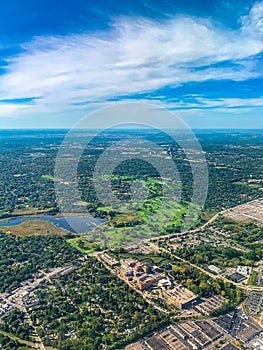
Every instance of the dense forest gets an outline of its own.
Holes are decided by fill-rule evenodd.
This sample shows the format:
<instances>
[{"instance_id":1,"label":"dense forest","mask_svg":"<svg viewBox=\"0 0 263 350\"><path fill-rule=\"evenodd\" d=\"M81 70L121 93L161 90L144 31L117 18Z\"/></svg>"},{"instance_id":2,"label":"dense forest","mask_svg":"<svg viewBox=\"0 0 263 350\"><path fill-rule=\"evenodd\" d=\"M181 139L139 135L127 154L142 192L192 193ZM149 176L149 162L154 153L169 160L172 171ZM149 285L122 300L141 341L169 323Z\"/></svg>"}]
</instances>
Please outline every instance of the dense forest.
<instances>
[{"instance_id":1,"label":"dense forest","mask_svg":"<svg viewBox=\"0 0 263 350\"><path fill-rule=\"evenodd\" d=\"M0 214L4 216L14 212L18 214L20 210L28 208L43 210L57 211L56 199L53 179L55 160L60 145L65 135L65 131L17 131L17 134L11 134L7 131L1 131L0 150L1 167L0 172L0 193L2 200L0 206ZM262 180L263 169L262 158L263 140L261 131L208 131L204 132L198 131L197 135L207 159L209 171L209 192L205 207L208 211L215 211L262 196L261 183L248 183L248 179ZM97 210L101 205L95 193L92 178L96 161L103 152L111 144L113 139L118 141L132 136L131 131L114 133L96 137L85 150L79 163L78 170L79 185L82 198L87 204L89 211L103 216L103 212ZM188 201L191 197L193 181L191 168L184 151L167 136L156 133L150 133L142 136L162 146L173 158L180 175L183 189L182 200ZM151 178L159 179L160 175L154 168L145 162L137 160L132 160L121 163L116 169L112 181L112 187L119 190L117 194L123 198L129 195L129 189L130 183L125 176L147 180ZM74 140L74 145L80 142L81 137Z\"/></svg>"},{"instance_id":2,"label":"dense forest","mask_svg":"<svg viewBox=\"0 0 263 350\"><path fill-rule=\"evenodd\" d=\"M169 320L168 316L157 311L140 295L115 276L109 273L104 266L95 259L89 258L81 268L69 274L57 277L48 282L35 292L38 298L38 303L29 310L33 321L37 326L38 332L46 346L51 346L63 350L84 350L115 349L122 348L127 343L165 324Z\"/></svg>"},{"instance_id":3,"label":"dense forest","mask_svg":"<svg viewBox=\"0 0 263 350\"><path fill-rule=\"evenodd\" d=\"M262 245L256 247L252 250L245 252L228 247L218 247L208 244L201 244L193 248L178 248L176 251L176 255L185 259L190 262L199 265L207 264L205 265L213 264L220 267L243 265L254 266L255 263L263 258Z\"/></svg>"},{"instance_id":4,"label":"dense forest","mask_svg":"<svg viewBox=\"0 0 263 350\"><path fill-rule=\"evenodd\" d=\"M20 283L33 277L33 274L42 269L48 270L48 269L62 266L77 259L79 255L78 251L66 242L66 237L54 236L41 236L21 237L17 237L5 234L0 232L0 292L7 292L22 285Z\"/></svg>"}]
</instances>

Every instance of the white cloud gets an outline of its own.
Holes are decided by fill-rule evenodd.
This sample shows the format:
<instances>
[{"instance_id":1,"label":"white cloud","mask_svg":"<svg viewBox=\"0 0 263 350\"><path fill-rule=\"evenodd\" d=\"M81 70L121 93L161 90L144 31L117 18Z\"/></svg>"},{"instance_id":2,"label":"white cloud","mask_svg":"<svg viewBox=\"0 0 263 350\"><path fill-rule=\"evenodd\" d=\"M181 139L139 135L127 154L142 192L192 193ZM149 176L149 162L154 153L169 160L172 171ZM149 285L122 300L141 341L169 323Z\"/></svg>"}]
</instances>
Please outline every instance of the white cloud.
<instances>
[{"instance_id":1,"label":"white cloud","mask_svg":"<svg viewBox=\"0 0 263 350\"><path fill-rule=\"evenodd\" d=\"M259 108L263 107L263 97L255 98L220 98L210 99L200 95L191 95L187 96L184 96L184 100L175 98L173 99L167 99L164 97L157 99L151 100L155 106L159 106L165 108L169 110L180 111L184 111L188 112L192 110L194 111L199 110L207 110L205 109L220 111L226 111L227 109L232 112L235 110L239 111L242 110L244 111L249 109L250 110L253 108ZM145 103L149 102L149 100L139 100ZM130 100L124 100L124 102L130 102Z\"/></svg>"},{"instance_id":2,"label":"white cloud","mask_svg":"<svg viewBox=\"0 0 263 350\"><path fill-rule=\"evenodd\" d=\"M89 105L98 103L114 97L152 91L170 84L178 85L188 82L198 82L213 79L221 79L244 80L262 75L250 57L263 52L262 23L263 3L258 3L251 11L247 17L242 18L243 27L239 30L224 30L213 25L208 21L202 21L196 18L185 17L179 16L165 22L156 22L142 18L121 18L114 20L111 31L71 35L60 37L37 37L31 42L23 45L23 52L18 56L9 58L7 71L0 79L0 99L7 99L36 97L35 104L31 104L28 109L21 108L22 113L44 113L55 114L84 108L85 103ZM11 105L0 108L0 115L6 113L19 112L18 108ZM230 61L237 64L233 67L222 67L215 65L223 61ZM198 70L203 64L208 66Z\"/></svg>"},{"instance_id":3,"label":"white cloud","mask_svg":"<svg viewBox=\"0 0 263 350\"><path fill-rule=\"evenodd\" d=\"M259 2L255 4L251 10L248 16L245 16L241 19L243 24L243 29L247 31L259 33L260 31L263 35L263 2Z\"/></svg>"},{"instance_id":4,"label":"white cloud","mask_svg":"<svg viewBox=\"0 0 263 350\"><path fill-rule=\"evenodd\" d=\"M172 105L173 108L186 109L192 108L193 109L200 109L217 108L218 111L220 108L225 110L226 108L230 109L241 108L263 107L263 97L255 98L226 98L210 99L200 96L196 96L194 102L178 101L171 102L170 109ZM168 104L169 106L169 101Z\"/></svg>"},{"instance_id":5,"label":"white cloud","mask_svg":"<svg viewBox=\"0 0 263 350\"><path fill-rule=\"evenodd\" d=\"M28 111L31 106L30 106L26 104L5 103L0 103L0 116L11 116L21 112L22 110Z\"/></svg>"}]
</instances>

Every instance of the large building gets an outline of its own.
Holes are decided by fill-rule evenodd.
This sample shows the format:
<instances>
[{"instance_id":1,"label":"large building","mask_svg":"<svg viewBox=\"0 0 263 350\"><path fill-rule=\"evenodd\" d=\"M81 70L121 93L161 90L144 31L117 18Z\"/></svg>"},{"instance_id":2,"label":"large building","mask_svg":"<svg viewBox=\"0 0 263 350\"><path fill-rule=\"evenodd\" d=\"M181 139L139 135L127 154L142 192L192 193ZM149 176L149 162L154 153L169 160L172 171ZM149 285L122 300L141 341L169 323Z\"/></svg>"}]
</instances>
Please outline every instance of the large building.
<instances>
[{"instance_id":1,"label":"large building","mask_svg":"<svg viewBox=\"0 0 263 350\"><path fill-rule=\"evenodd\" d=\"M185 309L193 306L193 303L199 298L195 294L186 288L179 284L178 283L175 287L169 290L166 290L163 292L168 301L169 302L173 304L177 307L181 309Z\"/></svg>"},{"instance_id":2,"label":"large building","mask_svg":"<svg viewBox=\"0 0 263 350\"><path fill-rule=\"evenodd\" d=\"M128 282L136 284L138 288L142 291L147 289L156 284L166 276L161 272L159 268L154 267L147 263L142 263L138 261L131 259L122 259L121 264L120 275Z\"/></svg>"},{"instance_id":3,"label":"large building","mask_svg":"<svg viewBox=\"0 0 263 350\"><path fill-rule=\"evenodd\" d=\"M125 269L132 268L134 268L137 262L137 261L130 258L126 259L122 259L121 262L121 267Z\"/></svg>"},{"instance_id":4,"label":"large building","mask_svg":"<svg viewBox=\"0 0 263 350\"><path fill-rule=\"evenodd\" d=\"M151 276L147 276L145 279L141 280L140 279L137 283L138 288L143 291L144 290L150 288L151 286L164 278L164 276L160 274L158 274Z\"/></svg>"}]
</instances>

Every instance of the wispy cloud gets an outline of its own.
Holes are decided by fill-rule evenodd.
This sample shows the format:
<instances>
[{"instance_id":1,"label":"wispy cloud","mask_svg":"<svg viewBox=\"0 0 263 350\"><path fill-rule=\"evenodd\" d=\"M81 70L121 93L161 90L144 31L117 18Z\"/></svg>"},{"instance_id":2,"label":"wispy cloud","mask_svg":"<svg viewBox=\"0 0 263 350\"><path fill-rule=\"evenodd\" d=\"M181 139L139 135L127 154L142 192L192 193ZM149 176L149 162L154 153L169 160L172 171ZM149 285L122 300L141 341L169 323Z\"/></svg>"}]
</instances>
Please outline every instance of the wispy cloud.
<instances>
[{"instance_id":1,"label":"wispy cloud","mask_svg":"<svg viewBox=\"0 0 263 350\"><path fill-rule=\"evenodd\" d=\"M167 108L172 109L184 110L193 109L218 109L216 110L223 109L236 109L255 108L263 106L263 97L255 98L217 98L211 99L201 96L196 96L190 100L186 95L184 101L175 99L171 100L166 100ZM161 100L158 101L161 102Z\"/></svg>"},{"instance_id":2,"label":"wispy cloud","mask_svg":"<svg viewBox=\"0 0 263 350\"><path fill-rule=\"evenodd\" d=\"M110 31L62 36L36 37L33 41L23 45L23 52L16 56L8 58L6 72L0 78L0 99L34 98L34 104L0 103L0 115L10 114L41 113L55 114L68 112L100 103L117 96L124 96L153 91L169 85L178 85L190 82L200 82L212 79L218 80L227 79L239 81L257 77L263 75L257 64L256 58L263 50L263 3L258 3L251 9L250 14L241 19L242 25L239 30L223 29L208 21L182 16L159 22L143 18L120 18L113 20ZM242 104L238 99L209 101L199 100L194 104L196 108L227 105ZM255 106L263 103L261 99L249 103ZM230 62L224 66L219 64L223 62Z\"/></svg>"},{"instance_id":3,"label":"wispy cloud","mask_svg":"<svg viewBox=\"0 0 263 350\"><path fill-rule=\"evenodd\" d=\"M24 110L25 111L29 111L30 105L26 104L10 103L1 103L0 101L0 116L6 116L4 117L16 115Z\"/></svg>"}]
</instances>

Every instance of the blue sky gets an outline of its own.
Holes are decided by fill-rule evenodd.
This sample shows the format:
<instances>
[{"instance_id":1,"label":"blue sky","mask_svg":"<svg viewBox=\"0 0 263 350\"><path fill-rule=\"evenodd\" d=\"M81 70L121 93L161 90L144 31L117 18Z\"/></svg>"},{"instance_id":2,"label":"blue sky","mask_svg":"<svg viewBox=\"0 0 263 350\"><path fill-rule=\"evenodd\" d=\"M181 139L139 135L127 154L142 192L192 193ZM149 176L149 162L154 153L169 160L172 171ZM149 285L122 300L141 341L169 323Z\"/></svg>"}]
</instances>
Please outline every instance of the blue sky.
<instances>
[{"instance_id":1,"label":"blue sky","mask_svg":"<svg viewBox=\"0 0 263 350\"><path fill-rule=\"evenodd\" d=\"M0 128L57 127L70 127L89 112L116 102L139 100L156 104L174 112L194 128L263 128L263 69L262 65L263 51L263 1L239 0L189 0L115 1L60 0L32 1L9 0L0 4Z\"/></svg>"}]
</instances>

